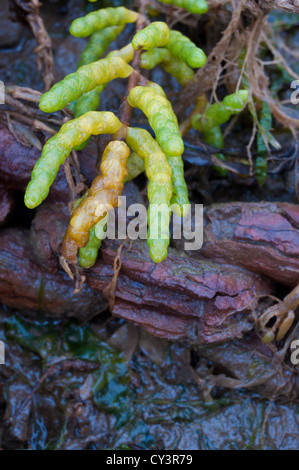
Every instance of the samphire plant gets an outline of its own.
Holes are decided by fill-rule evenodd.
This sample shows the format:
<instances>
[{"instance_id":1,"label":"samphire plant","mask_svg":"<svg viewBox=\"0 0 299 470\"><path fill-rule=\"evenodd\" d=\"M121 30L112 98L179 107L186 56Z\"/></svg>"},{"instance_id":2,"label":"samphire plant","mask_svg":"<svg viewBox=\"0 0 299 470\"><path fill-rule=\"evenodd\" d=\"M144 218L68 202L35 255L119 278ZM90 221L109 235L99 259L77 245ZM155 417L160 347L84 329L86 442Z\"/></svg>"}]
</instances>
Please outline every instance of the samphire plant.
<instances>
[{"instance_id":1,"label":"samphire plant","mask_svg":"<svg viewBox=\"0 0 299 470\"><path fill-rule=\"evenodd\" d=\"M45 199L60 167L68 157L73 149L80 150L85 146L92 135L111 134L111 139L103 153L100 174L96 176L89 189L74 205L69 225L64 237L61 256L70 264L77 266L79 254L79 264L86 268L92 266L95 262L111 209L117 206L125 182L145 170L148 180L148 244L151 258L155 262L160 262L166 258L170 237L169 227L171 210L184 217L189 204L187 186L185 181L183 160L184 144L175 113L161 86L145 78L140 71L160 65L183 86L193 79L194 69L202 67L206 61L206 54L181 32L169 29L168 25L161 21L150 22L144 12L138 13L123 7L99 9L71 22L70 33L76 37L90 37L89 41L80 58L77 70L64 78L41 97L40 110L50 113L60 110L69 105L74 113L74 118L62 125L58 133L46 142L40 158L34 167L25 195L25 203L28 208L35 208ZM222 102L208 106L206 102L200 114L194 114L191 122L193 127L203 133L206 141L220 149L224 146L220 125L226 122L232 115L241 111L247 102L248 94L247 90L241 90L224 98ZM121 108L119 117L109 111L97 111L101 96L107 84L116 78L129 79L127 98ZM131 42L119 50L113 51L102 58L109 45L122 31L126 24L135 22L137 31ZM146 116L155 138L145 129L130 126L131 108L139 108ZM164 3L176 5L198 14L206 12L208 8L205 0L173 1ZM151 228L158 227L158 232L153 238Z\"/></svg>"},{"instance_id":2,"label":"samphire plant","mask_svg":"<svg viewBox=\"0 0 299 470\"><path fill-rule=\"evenodd\" d=\"M280 51L280 38L275 42L275 33L279 31L280 20L271 27L268 19L269 1L245 2L241 1L211 2L209 12L206 0L161 0L162 13L166 12L169 25L162 21L150 21L146 12L156 14L147 0L140 0L139 12L122 7L101 9L74 20L69 32L76 37L89 39L78 63L77 70L64 78L40 98L40 109L48 114L69 106L75 118L62 125L58 133L48 140L34 169L25 194L25 203L28 208L35 208L45 199L60 167L74 150L82 150L92 136L107 134L99 172L90 187L73 205L69 225L63 239L61 264L71 276L74 267L79 278L78 265L87 269L94 264L105 233L110 211L117 207L124 183L145 171L148 182L148 245L151 259L158 264L166 258L170 239L169 227L171 212L183 217L189 208L188 193L183 166L184 136L190 129L196 137L198 131L200 144L216 157L210 160L222 178L235 168L228 164L234 162L224 145L225 137L233 127L237 129L244 144L241 118L235 126L239 114L246 106L253 122L251 136L246 147L247 159L239 152L236 162L248 167L249 172L234 170L241 177L254 176L261 187L265 182L271 155L271 146L278 151L281 147L272 128L273 118L297 139L299 119L285 109L282 92L297 75L288 65ZM298 286L282 302L266 310L259 320L259 329L265 333L264 340L271 341L277 332L277 338L281 339L292 325L298 296ZM218 33L210 28L204 32L206 48L216 38L216 43L206 58L205 52L181 32L170 27L172 14L187 26L190 18L195 25L198 19L193 15L201 15L208 12L199 24L218 24ZM116 78L128 80L128 87L117 116L109 110L98 111L101 97L107 84ZM158 66L173 77L181 87L179 94L171 93L172 104L162 87L143 75ZM107 53L107 49L129 23L136 23L136 32L129 43L117 50ZM148 123L142 128L131 125L132 108L138 108L146 116ZM223 11L232 18L225 29L221 29ZM274 81L266 72L267 66L274 68ZM291 56L291 51L285 44L284 48ZM200 30L195 41L202 37ZM250 151L253 145L255 155Z\"/></svg>"}]
</instances>

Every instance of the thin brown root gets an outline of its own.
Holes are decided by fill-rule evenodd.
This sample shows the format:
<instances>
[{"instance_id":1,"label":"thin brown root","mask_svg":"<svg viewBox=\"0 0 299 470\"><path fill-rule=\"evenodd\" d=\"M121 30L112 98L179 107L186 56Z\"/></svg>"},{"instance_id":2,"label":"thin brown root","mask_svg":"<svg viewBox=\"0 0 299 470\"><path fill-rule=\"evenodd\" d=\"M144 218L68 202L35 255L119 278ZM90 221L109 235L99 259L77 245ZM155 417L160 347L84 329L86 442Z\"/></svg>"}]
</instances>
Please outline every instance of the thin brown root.
<instances>
[{"instance_id":1,"label":"thin brown root","mask_svg":"<svg viewBox=\"0 0 299 470\"><path fill-rule=\"evenodd\" d=\"M286 334L289 330L293 324L295 317L294 311L299 307L299 285L297 285L283 300L274 305L270 307L259 317L258 322L258 326L260 330L264 336L264 341L271 341L276 337L277 340L281 340ZM267 326L272 323L270 322L274 322L271 326Z\"/></svg>"},{"instance_id":2,"label":"thin brown root","mask_svg":"<svg viewBox=\"0 0 299 470\"><path fill-rule=\"evenodd\" d=\"M110 309L112 312L115 302L115 293L118 277L121 267L121 258L122 250L128 239L128 235L122 242L119 247L117 251L117 254L114 260L113 266L113 270L114 272L113 277L110 283L105 289L103 293L108 300ZM129 251L131 247L131 241L130 239L130 244L127 251Z\"/></svg>"},{"instance_id":3,"label":"thin brown root","mask_svg":"<svg viewBox=\"0 0 299 470\"><path fill-rule=\"evenodd\" d=\"M76 294L82 292L83 288L83 286L86 280L86 276L82 275L81 275L77 272L75 288L73 292L73 294Z\"/></svg>"},{"instance_id":4,"label":"thin brown root","mask_svg":"<svg viewBox=\"0 0 299 470\"><path fill-rule=\"evenodd\" d=\"M69 264L66 259L62 256L59 256L59 262L64 271L65 271L72 281L73 279L74 281L74 275L71 269Z\"/></svg>"},{"instance_id":5,"label":"thin brown root","mask_svg":"<svg viewBox=\"0 0 299 470\"><path fill-rule=\"evenodd\" d=\"M37 58L37 68L42 74L43 79L46 91L48 91L54 83L54 64L52 50L52 45L51 40L48 34L43 21L39 14L39 10L40 4L38 0L30 0L31 11L26 18L30 26L34 36L37 42L37 48L36 46L35 51Z\"/></svg>"},{"instance_id":6,"label":"thin brown root","mask_svg":"<svg viewBox=\"0 0 299 470\"><path fill-rule=\"evenodd\" d=\"M71 196L71 206L73 206L74 202L76 199L77 194L76 190L76 186L73 178L69 160L67 159L63 164L65 174L68 185L70 190Z\"/></svg>"},{"instance_id":7,"label":"thin brown root","mask_svg":"<svg viewBox=\"0 0 299 470\"><path fill-rule=\"evenodd\" d=\"M179 126L180 134L183 136L190 130L191 126L192 117L196 114L202 114L204 111L207 105L207 98L205 94L203 94L196 99L196 102L194 107L192 111L189 115Z\"/></svg>"}]
</instances>

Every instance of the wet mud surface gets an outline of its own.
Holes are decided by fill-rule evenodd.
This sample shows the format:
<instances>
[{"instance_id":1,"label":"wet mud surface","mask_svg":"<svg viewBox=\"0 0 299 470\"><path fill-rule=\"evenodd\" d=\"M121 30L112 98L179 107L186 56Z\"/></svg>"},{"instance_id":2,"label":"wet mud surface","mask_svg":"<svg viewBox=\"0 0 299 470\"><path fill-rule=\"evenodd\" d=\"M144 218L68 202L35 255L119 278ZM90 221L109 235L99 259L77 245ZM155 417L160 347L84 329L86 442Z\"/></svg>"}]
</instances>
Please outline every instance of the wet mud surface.
<instances>
[{"instance_id":1,"label":"wet mud surface","mask_svg":"<svg viewBox=\"0 0 299 470\"><path fill-rule=\"evenodd\" d=\"M84 326L74 322L30 322L17 315L8 315L8 311L1 311L1 337L6 343L7 365L1 368L1 392L0 399L2 422L0 429L1 445L5 448L60 449L105 449L109 448L154 449L297 449L299 444L298 427L298 404L280 401L270 402L256 393L240 390L230 391L224 387L213 385L212 377L217 371L217 359L224 354L223 347L217 345L211 355L196 353L183 345L156 338L135 326L111 319L104 321L100 319ZM226 345L227 363L231 376L250 358L251 375L258 368L261 375L270 373L266 362L253 353L248 356L237 341Z\"/></svg>"}]
</instances>

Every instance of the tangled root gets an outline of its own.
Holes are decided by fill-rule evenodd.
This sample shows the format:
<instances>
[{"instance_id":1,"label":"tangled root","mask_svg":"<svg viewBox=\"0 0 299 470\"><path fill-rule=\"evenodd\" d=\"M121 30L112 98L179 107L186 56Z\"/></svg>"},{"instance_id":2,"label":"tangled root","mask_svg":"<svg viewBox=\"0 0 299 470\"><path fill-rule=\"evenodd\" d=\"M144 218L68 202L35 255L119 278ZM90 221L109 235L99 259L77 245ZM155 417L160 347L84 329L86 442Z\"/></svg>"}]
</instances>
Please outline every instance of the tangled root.
<instances>
[{"instance_id":1,"label":"tangled root","mask_svg":"<svg viewBox=\"0 0 299 470\"><path fill-rule=\"evenodd\" d=\"M262 43L266 45L273 57L272 63L275 62L283 68L295 79L299 79L286 62L283 56L276 46L274 32L268 21L268 14L274 8L292 12L299 12L299 4L295 1L270 1L266 0L249 2L242 0L227 2L232 4L233 10L230 21L217 44L213 48L208 56L206 65L200 69L186 87L178 95L176 100L177 106L175 110L178 115L183 115L184 111L195 102L197 97L211 91L211 98L217 100L216 91L219 85L224 84L230 93L234 92L242 86L244 80L253 104L253 98L268 103L273 115L282 126L291 130L294 136L299 126L299 120L289 115L278 100L274 99L269 88L269 78L265 71L265 63L259 57ZM218 10L225 5L225 2L210 1L210 15L214 15L214 19L220 14ZM247 51L240 67L240 49Z\"/></svg>"}]
</instances>

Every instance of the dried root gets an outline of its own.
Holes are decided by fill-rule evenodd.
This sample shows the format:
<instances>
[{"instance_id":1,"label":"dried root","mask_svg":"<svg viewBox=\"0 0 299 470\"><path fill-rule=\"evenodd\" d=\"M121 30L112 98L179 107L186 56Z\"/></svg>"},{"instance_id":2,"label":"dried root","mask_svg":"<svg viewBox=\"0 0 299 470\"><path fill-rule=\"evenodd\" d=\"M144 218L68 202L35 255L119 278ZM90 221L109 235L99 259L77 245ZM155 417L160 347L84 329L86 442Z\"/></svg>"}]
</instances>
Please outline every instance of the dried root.
<instances>
[{"instance_id":1,"label":"dried root","mask_svg":"<svg viewBox=\"0 0 299 470\"><path fill-rule=\"evenodd\" d=\"M283 106L272 94L270 90L270 79L265 70L267 63L260 59L261 48L266 46L274 61L283 68L295 79L299 79L297 75L286 62L275 42L275 35L271 26L268 22L268 14L274 7L290 11L297 11L299 7L293 2L266 1L260 2L245 2L241 0L233 3L233 9L231 19L220 40L213 48L208 56L206 65L199 70L185 88L177 97L176 113L182 115L187 107L192 105L198 96L210 92L212 97L217 99L216 90L219 85L224 84L230 92L236 91L245 85L252 99L268 103L272 114L279 123L295 132L299 127L299 120L288 114ZM240 61L240 51L244 51L244 56ZM217 15L211 8L211 14Z\"/></svg>"},{"instance_id":2,"label":"dried root","mask_svg":"<svg viewBox=\"0 0 299 470\"><path fill-rule=\"evenodd\" d=\"M50 89L54 82L54 66L51 40L44 25L44 23L39 13L39 9L42 4L37 0L13 0L14 6L18 15L24 18L29 25L36 40L37 44L35 50L37 58L37 69L41 72L46 91Z\"/></svg>"},{"instance_id":3,"label":"dried root","mask_svg":"<svg viewBox=\"0 0 299 470\"><path fill-rule=\"evenodd\" d=\"M299 285L296 286L282 301L275 305L268 308L260 317L258 321L258 326L264 334L264 341L267 342L272 341L276 337L277 341L278 340L282 339L290 329L294 321L295 317L295 311L299 306Z\"/></svg>"}]
</instances>

